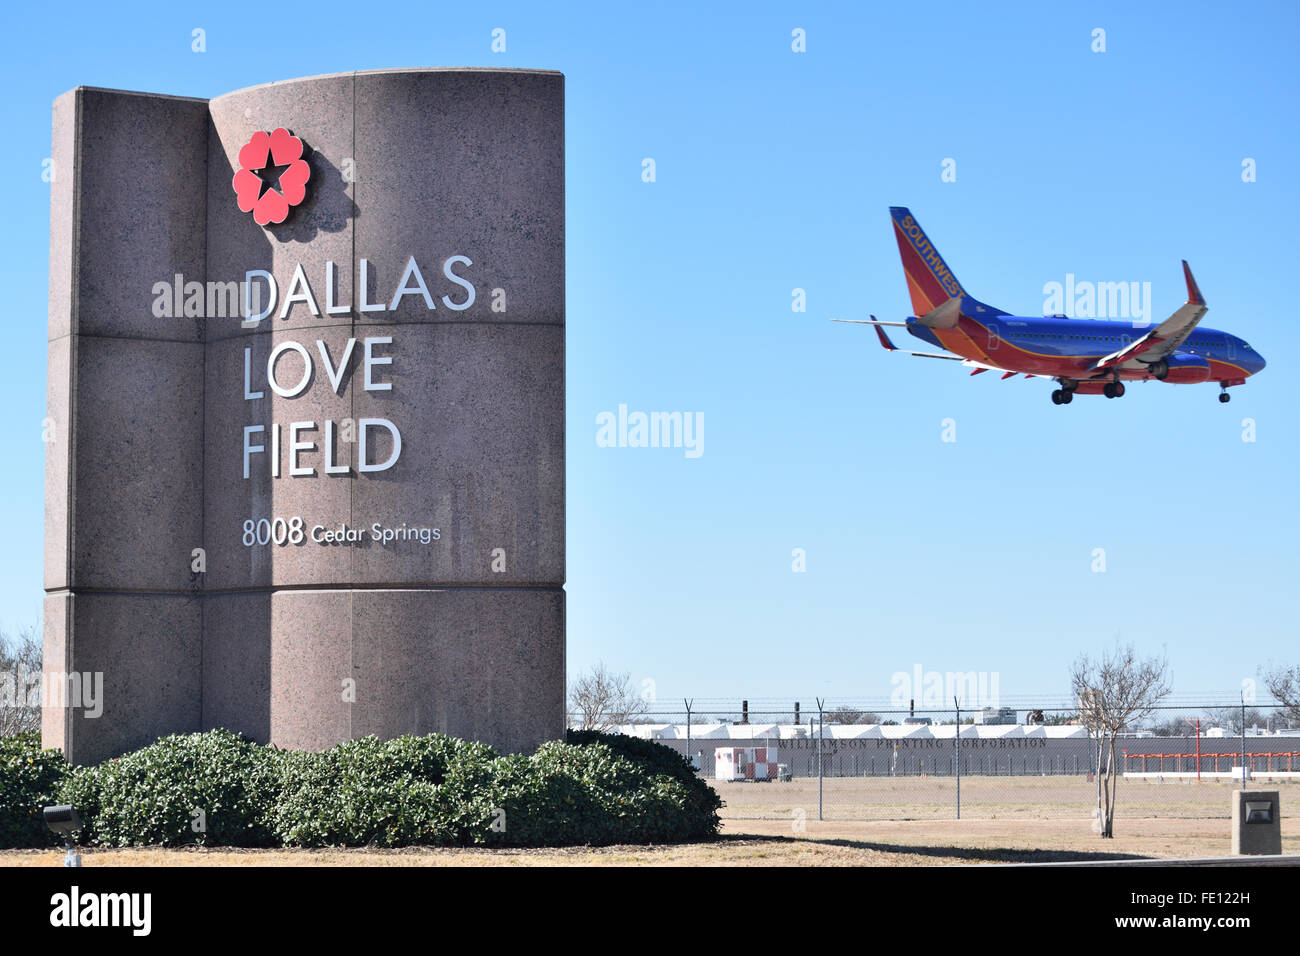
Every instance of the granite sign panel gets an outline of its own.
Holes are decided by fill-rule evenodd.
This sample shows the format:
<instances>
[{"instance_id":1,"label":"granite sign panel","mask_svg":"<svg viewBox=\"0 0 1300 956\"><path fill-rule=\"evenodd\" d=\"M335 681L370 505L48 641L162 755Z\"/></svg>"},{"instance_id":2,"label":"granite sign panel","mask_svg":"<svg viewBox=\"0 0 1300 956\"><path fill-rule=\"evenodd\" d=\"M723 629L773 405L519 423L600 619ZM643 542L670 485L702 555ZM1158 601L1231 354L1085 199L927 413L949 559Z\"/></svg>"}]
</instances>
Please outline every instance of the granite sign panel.
<instances>
[{"instance_id":1,"label":"granite sign panel","mask_svg":"<svg viewBox=\"0 0 1300 956\"><path fill-rule=\"evenodd\" d=\"M519 751L561 735L564 727L564 95L562 74L527 70L430 69L358 72L273 83L206 100L82 87L55 101L49 314L44 667L62 675L102 674L102 708L94 715L66 700L46 704L42 737L78 763L99 761L172 733L223 727L284 747L321 748L357 735L444 732Z\"/></svg>"}]
</instances>

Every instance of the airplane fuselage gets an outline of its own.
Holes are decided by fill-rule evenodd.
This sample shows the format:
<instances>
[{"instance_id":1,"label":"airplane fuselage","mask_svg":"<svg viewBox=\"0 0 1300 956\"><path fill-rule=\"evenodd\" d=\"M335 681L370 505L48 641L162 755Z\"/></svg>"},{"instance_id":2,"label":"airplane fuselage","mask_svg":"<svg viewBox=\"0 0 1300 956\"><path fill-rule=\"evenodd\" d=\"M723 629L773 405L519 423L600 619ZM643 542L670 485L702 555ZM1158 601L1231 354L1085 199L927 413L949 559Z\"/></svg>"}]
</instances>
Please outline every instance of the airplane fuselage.
<instances>
[{"instance_id":1,"label":"airplane fuselage","mask_svg":"<svg viewBox=\"0 0 1300 956\"><path fill-rule=\"evenodd\" d=\"M1021 317L1001 314L973 317L962 314L953 329L929 328L914 318L907 319L907 330L916 337L966 358L1011 371L1063 379L1088 378L1090 367L1102 358L1122 349L1151 330L1151 325L1135 326L1132 322L1058 317ZM1130 381L1161 380L1174 384L1210 382L1238 385L1263 368L1266 361L1239 336L1199 325L1165 365L1131 360L1116 370L1117 378Z\"/></svg>"},{"instance_id":2,"label":"airplane fuselage","mask_svg":"<svg viewBox=\"0 0 1300 956\"><path fill-rule=\"evenodd\" d=\"M1220 403L1230 402L1229 388L1243 383L1267 364L1261 355L1237 335L1199 325L1209 308L1186 260L1181 261L1188 300L1160 324L1098 319L1070 319L1064 316L1017 317L970 296L907 207L889 207L914 314L903 322L844 319L832 320L872 325L883 349L920 358L960 361L976 375L992 370L1001 371L1003 380L1019 374L1055 380L1060 386L1051 393L1052 404L1069 405L1076 393L1118 398L1126 394L1125 381L1158 381L1174 384L1218 383ZM884 327L900 325L939 351L900 350L888 337Z\"/></svg>"}]
</instances>

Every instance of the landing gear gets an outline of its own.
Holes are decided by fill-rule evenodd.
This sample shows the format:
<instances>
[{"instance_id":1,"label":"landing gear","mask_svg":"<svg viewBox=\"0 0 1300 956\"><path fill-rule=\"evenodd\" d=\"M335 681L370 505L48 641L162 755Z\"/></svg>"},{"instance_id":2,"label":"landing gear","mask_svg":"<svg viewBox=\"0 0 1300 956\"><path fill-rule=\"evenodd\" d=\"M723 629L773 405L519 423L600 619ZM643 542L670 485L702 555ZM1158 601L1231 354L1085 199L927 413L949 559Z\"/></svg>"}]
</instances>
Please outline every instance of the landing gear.
<instances>
[{"instance_id":1,"label":"landing gear","mask_svg":"<svg viewBox=\"0 0 1300 956\"><path fill-rule=\"evenodd\" d=\"M1058 377L1054 379L1061 387L1052 392L1052 400L1055 405L1070 404L1073 400L1075 390L1079 383L1077 380L1069 379L1062 377Z\"/></svg>"},{"instance_id":2,"label":"landing gear","mask_svg":"<svg viewBox=\"0 0 1300 956\"><path fill-rule=\"evenodd\" d=\"M1103 393L1107 399L1111 399L1121 397L1125 394L1125 386L1119 381L1104 384Z\"/></svg>"},{"instance_id":3,"label":"landing gear","mask_svg":"<svg viewBox=\"0 0 1300 956\"><path fill-rule=\"evenodd\" d=\"M1220 403L1228 403L1231 399L1230 395L1226 390L1221 392L1218 398Z\"/></svg>"}]
</instances>

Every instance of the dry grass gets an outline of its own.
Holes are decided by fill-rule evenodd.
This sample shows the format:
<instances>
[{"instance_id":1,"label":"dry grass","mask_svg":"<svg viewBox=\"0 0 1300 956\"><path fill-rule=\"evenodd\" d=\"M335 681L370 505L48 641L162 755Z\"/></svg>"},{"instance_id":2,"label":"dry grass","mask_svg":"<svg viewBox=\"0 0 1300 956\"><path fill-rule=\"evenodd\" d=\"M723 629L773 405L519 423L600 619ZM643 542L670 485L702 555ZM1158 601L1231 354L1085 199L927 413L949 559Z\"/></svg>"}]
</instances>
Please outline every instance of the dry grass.
<instances>
[{"instance_id":1,"label":"dry grass","mask_svg":"<svg viewBox=\"0 0 1300 956\"><path fill-rule=\"evenodd\" d=\"M1170 858L1227 855L1230 845L1229 822L1184 819L1117 821L1117 837L1104 842L1090 831L1089 820L999 821L995 820L820 822L813 819L800 834L784 821L727 822L722 839L714 843L648 847L632 846L532 850L413 848L394 850L357 850L83 849L83 863L88 866L662 866L843 865L902 866L1013 862L1079 861L1121 857ZM60 851L0 851L0 866L59 866ZM1284 837L1284 852L1300 854L1300 836Z\"/></svg>"},{"instance_id":2,"label":"dry grass","mask_svg":"<svg viewBox=\"0 0 1300 956\"><path fill-rule=\"evenodd\" d=\"M961 780L962 817L972 819L1061 820L1088 818L1096 803L1096 784L1081 776L965 776ZM822 803L824 817L829 820L950 820L954 818L955 782L952 777L845 777L824 779ZM1162 783L1144 780L1120 780L1118 788L1117 819L1182 819L1230 821L1232 782L1218 778L1199 781L1171 780ZM713 783L727 805L722 814L727 820L776 819L788 822L800 808L811 819L818 815L818 780L803 778L783 783ZM1283 812L1292 817L1300 813L1300 783L1258 783L1257 789L1280 789Z\"/></svg>"},{"instance_id":3,"label":"dry grass","mask_svg":"<svg viewBox=\"0 0 1300 956\"><path fill-rule=\"evenodd\" d=\"M669 866L840 865L903 866L1014 862L1080 861L1122 857L1173 858L1228 855L1230 847L1230 784L1165 784L1122 782L1115 838L1103 841L1091 831L1092 787L1080 778L971 778L963 778L963 820L952 819L953 780L945 778L826 780L825 801L828 816L844 814L910 816L916 819L818 821L816 780L777 784L717 784L725 799L723 838L715 843L648 847L632 846L532 850L415 848L394 850L83 849L86 866ZM1284 852L1300 854L1300 835L1296 835L1298 785L1282 785ZM58 866L62 854L48 851L0 851L0 866ZM796 833L794 811L805 811L804 831Z\"/></svg>"}]
</instances>

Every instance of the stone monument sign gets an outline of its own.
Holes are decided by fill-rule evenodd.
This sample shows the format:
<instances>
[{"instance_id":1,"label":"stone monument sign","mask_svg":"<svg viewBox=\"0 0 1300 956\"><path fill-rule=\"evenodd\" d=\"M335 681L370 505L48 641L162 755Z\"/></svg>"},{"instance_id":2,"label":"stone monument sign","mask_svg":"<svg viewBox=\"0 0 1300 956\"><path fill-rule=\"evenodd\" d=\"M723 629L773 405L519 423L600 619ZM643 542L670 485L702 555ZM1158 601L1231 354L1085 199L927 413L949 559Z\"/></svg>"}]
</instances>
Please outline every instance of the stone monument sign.
<instances>
[{"instance_id":1,"label":"stone monument sign","mask_svg":"<svg viewBox=\"0 0 1300 956\"><path fill-rule=\"evenodd\" d=\"M82 87L54 102L49 316L44 637L45 671L67 693L45 701L42 738L76 763L97 762L171 733L227 728L282 747L319 749L356 736L443 732L521 751L563 734L565 673L564 234L564 76L529 70L423 69L348 73L271 83L206 100ZM98 679L102 694L93 707L77 697Z\"/></svg>"}]
</instances>

